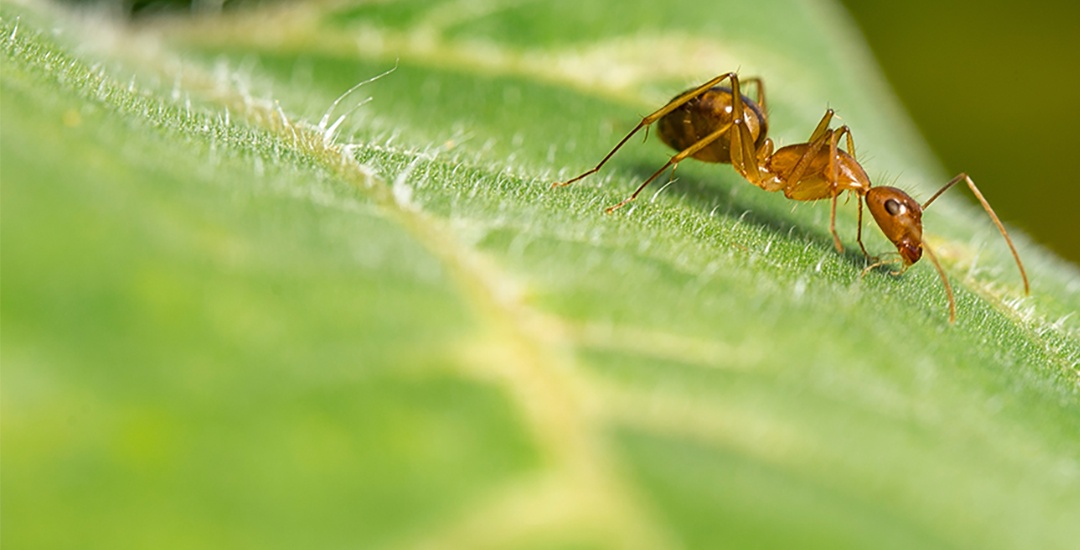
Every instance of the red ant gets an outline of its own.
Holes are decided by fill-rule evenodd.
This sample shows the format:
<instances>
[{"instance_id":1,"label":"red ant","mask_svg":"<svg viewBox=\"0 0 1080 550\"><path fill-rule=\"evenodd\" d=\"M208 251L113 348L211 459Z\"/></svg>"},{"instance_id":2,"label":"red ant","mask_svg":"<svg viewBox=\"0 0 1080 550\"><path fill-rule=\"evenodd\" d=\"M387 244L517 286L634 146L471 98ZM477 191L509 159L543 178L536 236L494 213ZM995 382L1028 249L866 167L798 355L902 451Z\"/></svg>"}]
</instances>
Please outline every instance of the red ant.
<instances>
[{"instance_id":1,"label":"red ant","mask_svg":"<svg viewBox=\"0 0 1080 550\"><path fill-rule=\"evenodd\" d=\"M835 226L838 197L847 190L858 198L857 243L870 264L862 274L882 265L903 263L897 275L902 274L926 252L940 275L949 300L950 323L955 323L956 307L951 286L937 258L922 238L922 212L945 191L961 181L966 183L1004 237L1020 270L1026 294L1030 292L1028 278L1014 245L998 217L971 179L964 173L957 175L921 205L902 190L892 187L872 187L868 176L856 159L852 134L847 125L834 129L828 127L835 113L829 108L808 140L774 150L774 144L767 136L764 85L760 78L746 79L757 86L757 101L741 94L739 77L730 71L679 95L663 107L645 117L592 169L570 180L556 183L552 187L568 185L596 172L638 131L657 122L660 139L678 152L624 200L605 210L609 213L631 201L648 185L669 168L673 170L683 159L692 158L706 162L728 163L749 182L767 191L783 191L786 198L802 201L831 199L830 228L836 249L842 253L843 248ZM897 247L898 259L881 261L868 255L861 238L862 212L864 202L883 234ZM846 142L846 151L839 146L842 136ZM731 87L719 86L726 79Z\"/></svg>"}]
</instances>

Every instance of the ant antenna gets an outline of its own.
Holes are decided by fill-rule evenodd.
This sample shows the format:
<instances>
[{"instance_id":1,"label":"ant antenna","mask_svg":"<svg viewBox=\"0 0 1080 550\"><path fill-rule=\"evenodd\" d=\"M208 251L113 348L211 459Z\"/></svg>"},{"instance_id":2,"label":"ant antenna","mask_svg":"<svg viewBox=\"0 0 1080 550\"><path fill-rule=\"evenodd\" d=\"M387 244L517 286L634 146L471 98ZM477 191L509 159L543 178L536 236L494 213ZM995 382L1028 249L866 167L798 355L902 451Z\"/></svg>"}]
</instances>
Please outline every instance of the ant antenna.
<instances>
[{"instance_id":1,"label":"ant antenna","mask_svg":"<svg viewBox=\"0 0 1080 550\"><path fill-rule=\"evenodd\" d=\"M1030 288L1029 281L1024 268L1017 251L1012 241L999 218L969 176L965 173L960 173L947 183L922 205L923 211L935 200L946 191L961 181L965 181L974 195L979 201L1007 243L1019 269L1024 283L1025 295L1030 294Z\"/></svg>"}]
</instances>

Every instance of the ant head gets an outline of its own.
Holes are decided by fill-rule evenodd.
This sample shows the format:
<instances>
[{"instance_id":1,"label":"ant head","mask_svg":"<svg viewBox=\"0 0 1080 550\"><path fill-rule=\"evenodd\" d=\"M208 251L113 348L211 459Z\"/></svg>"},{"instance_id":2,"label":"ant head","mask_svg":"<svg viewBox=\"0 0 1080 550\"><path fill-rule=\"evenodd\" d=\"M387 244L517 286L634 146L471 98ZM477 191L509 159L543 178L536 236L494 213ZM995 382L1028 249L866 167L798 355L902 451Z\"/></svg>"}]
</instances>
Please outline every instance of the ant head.
<instances>
[{"instance_id":1,"label":"ant head","mask_svg":"<svg viewBox=\"0 0 1080 550\"><path fill-rule=\"evenodd\" d=\"M865 201L867 207L884 234L897 248L906 265L914 264L921 258L923 250L921 217L922 211L920 204L902 190L892 187L873 187L866 192Z\"/></svg>"}]
</instances>

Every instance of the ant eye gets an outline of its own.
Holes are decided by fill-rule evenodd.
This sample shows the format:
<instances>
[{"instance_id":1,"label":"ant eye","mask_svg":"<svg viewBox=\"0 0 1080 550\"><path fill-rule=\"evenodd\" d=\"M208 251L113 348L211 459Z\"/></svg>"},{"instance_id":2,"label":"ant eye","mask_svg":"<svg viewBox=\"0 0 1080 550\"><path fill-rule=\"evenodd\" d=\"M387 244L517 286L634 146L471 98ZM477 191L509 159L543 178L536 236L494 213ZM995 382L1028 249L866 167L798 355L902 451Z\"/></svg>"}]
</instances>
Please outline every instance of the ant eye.
<instances>
[{"instance_id":1,"label":"ant eye","mask_svg":"<svg viewBox=\"0 0 1080 550\"><path fill-rule=\"evenodd\" d=\"M891 215L895 216L903 213L905 209L903 205L898 201L894 199L889 199L885 201L884 206L887 212Z\"/></svg>"}]
</instances>

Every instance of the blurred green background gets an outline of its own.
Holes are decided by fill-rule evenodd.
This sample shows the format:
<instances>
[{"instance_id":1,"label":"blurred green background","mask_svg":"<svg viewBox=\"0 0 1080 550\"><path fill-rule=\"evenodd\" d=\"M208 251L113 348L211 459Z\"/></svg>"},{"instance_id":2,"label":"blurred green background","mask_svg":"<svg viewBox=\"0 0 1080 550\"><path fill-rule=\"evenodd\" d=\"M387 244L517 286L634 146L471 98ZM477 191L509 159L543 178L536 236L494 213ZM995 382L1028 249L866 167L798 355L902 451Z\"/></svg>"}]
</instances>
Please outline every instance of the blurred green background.
<instances>
[{"instance_id":1,"label":"blurred green background","mask_svg":"<svg viewBox=\"0 0 1080 550\"><path fill-rule=\"evenodd\" d=\"M941 3L930 0L842 0L861 28L890 82L949 173L968 172L1003 219L1075 263L1080 261L1080 241L1075 210L1080 191L1075 182L1073 155L1080 149L1080 105L1077 91L1080 84L1080 40L1077 36L1080 4L1055 0L1033 3L986 0Z\"/></svg>"}]
</instances>

